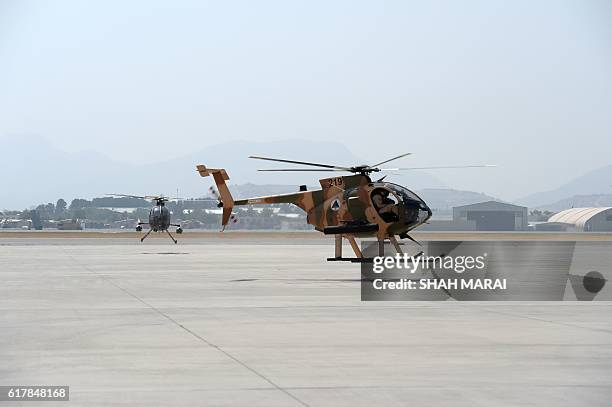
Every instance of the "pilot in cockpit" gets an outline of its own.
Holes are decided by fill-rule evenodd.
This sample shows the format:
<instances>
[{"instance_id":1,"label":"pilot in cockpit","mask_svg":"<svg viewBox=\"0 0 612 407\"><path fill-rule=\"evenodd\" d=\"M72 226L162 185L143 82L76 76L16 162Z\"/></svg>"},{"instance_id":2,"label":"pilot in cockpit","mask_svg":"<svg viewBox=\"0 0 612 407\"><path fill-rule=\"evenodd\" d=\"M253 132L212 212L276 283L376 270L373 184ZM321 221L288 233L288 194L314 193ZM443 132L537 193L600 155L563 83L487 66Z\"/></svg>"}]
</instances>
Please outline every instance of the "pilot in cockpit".
<instances>
[{"instance_id":1,"label":"pilot in cockpit","mask_svg":"<svg viewBox=\"0 0 612 407\"><path fill-rule=\"evenodd\" d=\"M381 217L385 222L391 222L395 221L399 219L399 214L398 207L395 201L389 197L389 191L381 188L374 191L372 195L372 201L376 210Z\"/></svg>"}]
</instances>

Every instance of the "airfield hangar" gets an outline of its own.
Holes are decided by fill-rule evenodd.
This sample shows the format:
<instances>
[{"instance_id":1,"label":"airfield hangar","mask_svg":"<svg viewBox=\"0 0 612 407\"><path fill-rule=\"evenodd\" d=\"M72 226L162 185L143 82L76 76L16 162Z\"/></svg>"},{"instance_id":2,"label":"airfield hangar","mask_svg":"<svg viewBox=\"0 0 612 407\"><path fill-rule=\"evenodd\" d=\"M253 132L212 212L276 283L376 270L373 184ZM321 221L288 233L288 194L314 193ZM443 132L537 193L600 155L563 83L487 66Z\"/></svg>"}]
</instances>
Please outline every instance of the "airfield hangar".
<instances>
[{"instance_id":1,"label":"airfield hangar","mask_svg":"<svg viewBox=\"0 0 612 407\"><path fill-rule=\"evenodd\" d=\"M527 230L528 226L528 211L527 207L514 205L496 201L487 201L468 205L459 206L453 208L453 222L467 222L475 224L475 230L484 231L520 231Z\"/></svg>"},{"instance_id":2,"label":"airfield hangar","mask_svg":"<svg viewBox=\"0 0 612 407\"><path fill-rule=\"evenodd\" d=\"M595 208L592 207L588 208L573 208L562 211L550 217L548 221L542 224L538 225L537 230L554 230L574 232L612 232L612 207L603 207Z\"/></svg>"}]
</instances>

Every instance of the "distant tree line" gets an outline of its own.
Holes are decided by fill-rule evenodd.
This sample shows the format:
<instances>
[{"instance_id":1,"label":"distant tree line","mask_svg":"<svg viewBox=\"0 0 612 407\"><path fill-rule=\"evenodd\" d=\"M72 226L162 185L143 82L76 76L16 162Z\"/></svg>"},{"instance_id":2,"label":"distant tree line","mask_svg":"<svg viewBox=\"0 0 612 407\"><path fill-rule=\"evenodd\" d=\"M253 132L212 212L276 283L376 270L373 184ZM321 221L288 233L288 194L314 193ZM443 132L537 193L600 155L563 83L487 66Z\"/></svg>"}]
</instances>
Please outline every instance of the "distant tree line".
<instances>
[{"instance_id":1,"label":"distant tree line","mask_svg":"<svg viewBox=\"0 0 612 407\"><path fill-rule=\"evenodd\" d=\"M90 200L78 198L73 199L69 204L63 199L58 199L56 203L39 204L35 209L24 209L18 216L24 220L31 220L33 229L42 229L44 224L69 220L73 222L83 222L91 224L93 228L112 227L134 227L137 221L148 219L149 210L155 204L147 200L132 198L101 197ZM182 222L186 227L218 229L220 222L220 214L210 209L218 209L216 200L183 200L181 201L168 201L166 205L173 215L173 221ZM277 215L272 207L264 206L257 210L253 207L235 208L240 223L234 227L245 229L273 229L288 228L297 229L310 228L306 224L305 218L289 218ZM274 206L284 214L304 214L299 208L288 204L279 204Z\"/></svg>"},{"instance_id":2,"label":"distant tree line","mask_svg":"<svg viewBox=\"0 0 612 407\"><path fill-rule=\"evenodd\" d=\"M532 221L546 221L555 213L548 210L539 210L535 209L537 210L531 210L529 213L529 219Z\"/></svg>"}]
</instances>

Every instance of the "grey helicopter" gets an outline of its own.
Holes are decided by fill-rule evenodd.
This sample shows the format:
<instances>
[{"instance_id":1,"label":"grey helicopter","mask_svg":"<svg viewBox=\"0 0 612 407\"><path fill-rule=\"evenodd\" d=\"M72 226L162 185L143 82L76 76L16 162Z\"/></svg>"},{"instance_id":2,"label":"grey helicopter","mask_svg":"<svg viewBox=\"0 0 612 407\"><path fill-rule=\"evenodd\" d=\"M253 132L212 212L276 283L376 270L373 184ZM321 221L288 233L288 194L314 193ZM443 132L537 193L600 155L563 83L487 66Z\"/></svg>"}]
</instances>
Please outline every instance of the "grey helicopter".
<instances>
[{"instance_id":1,"label":"grey helicopter","mask_svg":"<svg viewBox=\"0 0 612 407\"><path fill-rule=\"evenodd\" d=\"M155 206L150 209L148 222L142 222L139 220L136 227L136 231L139 232L143 231L142 225L148 225L149 229L141 239L142 243L151 232L166 232L175 244L178 242L172 235L168 229L172 226L176 226L176 233L180 235L183 231L180 224L175 224L171 223L171 213L165 205L170 199L170 198L160 195L149 195L141 196L122 194L105 194L109 196L133 198L155 201Z\"/></svg>"}]
</instances>

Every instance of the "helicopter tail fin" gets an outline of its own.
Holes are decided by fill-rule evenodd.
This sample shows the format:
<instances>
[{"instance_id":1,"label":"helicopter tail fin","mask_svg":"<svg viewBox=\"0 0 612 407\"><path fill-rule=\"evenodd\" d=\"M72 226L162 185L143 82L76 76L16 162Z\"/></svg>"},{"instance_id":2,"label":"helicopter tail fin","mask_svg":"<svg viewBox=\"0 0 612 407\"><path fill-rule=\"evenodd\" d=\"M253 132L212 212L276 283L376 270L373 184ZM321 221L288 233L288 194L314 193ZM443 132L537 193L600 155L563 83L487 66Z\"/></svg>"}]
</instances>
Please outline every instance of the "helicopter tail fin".
<instances>
[{"instance_id":1,"label":"helicopter tail fin","mask_svg":"<svg viewBox=\"0 0 612 407\"><path fill-rule=\"evenodd\" d=\"M223 210L222 219L223 230L230 219L234 205L234 200L225 181L229 180L229 177L225 169L208 168L203 165L197 165L197 170L202 177L212 176L218 189Z\"/></svg>"}]
</instances>

